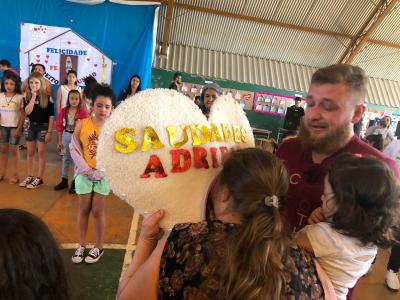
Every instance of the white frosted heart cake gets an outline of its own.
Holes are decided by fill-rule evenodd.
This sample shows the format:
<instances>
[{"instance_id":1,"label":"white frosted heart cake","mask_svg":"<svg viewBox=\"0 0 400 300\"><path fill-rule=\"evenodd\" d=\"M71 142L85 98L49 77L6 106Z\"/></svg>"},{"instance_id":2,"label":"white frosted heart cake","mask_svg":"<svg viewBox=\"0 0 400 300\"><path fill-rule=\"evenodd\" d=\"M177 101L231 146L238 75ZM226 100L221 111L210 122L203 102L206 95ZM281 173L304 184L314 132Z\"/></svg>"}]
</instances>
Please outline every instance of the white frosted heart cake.
<instances>
[{"instance_id":1,"label":"white frosted heart cake","mask_svg":"<svg viewBox=\"0 0 400 300\"><path fill-rule=\"evenodd\" d=\"M171 228L175 223L190 222L197 222L203 219L207 194L210 184L220 170L222 156L232 149L250 147L254 147L254 139L250 125L241 107L233 98L226 96L219 97L212 107L208 121L197 106L187 97L173 90L161 89L149 89L125 100L115 110L103 126L97 149L97 167L103 171L113 192L122 199L126 201L140 213L154 212L158 209L164 209L166 213L161 225L164 228Z\"/></svg>"}]
</instances>

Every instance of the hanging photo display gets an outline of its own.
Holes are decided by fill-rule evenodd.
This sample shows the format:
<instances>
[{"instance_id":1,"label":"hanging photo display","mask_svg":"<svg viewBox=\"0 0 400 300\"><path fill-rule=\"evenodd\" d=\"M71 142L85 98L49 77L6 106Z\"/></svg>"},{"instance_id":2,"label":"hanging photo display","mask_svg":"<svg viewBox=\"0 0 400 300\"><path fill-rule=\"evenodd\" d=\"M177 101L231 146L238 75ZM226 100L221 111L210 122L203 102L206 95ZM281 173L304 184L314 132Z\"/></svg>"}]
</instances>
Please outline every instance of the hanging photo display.
<instances>
[{"instance_id":1,"label":"hanging photo display","mask_svg":"<svg viewBox=\"0 0 400 300\"><path fill-rule=\"evenodd\" d=\"M253 110L259 113L276 115L281 116L285 116L287 108L294 105L294 97L271 93L265 92L255 92L253 100ZM303 106L304 104L303 102L299 105Z\"/></svg>"},{"instance_id":2,"label":"hanging photo display","mask_svg":"<svg viewBox=\"0 0 400 300\"><path fill-rule=\"evenodd\" d=\"M224 96L225 95L232 97L237 101L238 101L241 107L245 110L252 110L252 100L254 96L254 93L252 92L240 90L227 89L223 88L224 92Z\"/></svg>"},{"instance_id":3,"label":"hanging photo display","mask_svg":"<svg viewBox=\"0 0 400 300\"><path fill-rule=\"evenodd\" d=\"M223 91L223 95L229 96L235 99L240 105L244 110L253 110L253 102L254 92L247 91L227 88L221 87ZM178 91L185 95L193 100L196 96L200 96L203 86L204 85L185 82L181 82L183 83L178 87Z\"/></svg>"}]
</instances>

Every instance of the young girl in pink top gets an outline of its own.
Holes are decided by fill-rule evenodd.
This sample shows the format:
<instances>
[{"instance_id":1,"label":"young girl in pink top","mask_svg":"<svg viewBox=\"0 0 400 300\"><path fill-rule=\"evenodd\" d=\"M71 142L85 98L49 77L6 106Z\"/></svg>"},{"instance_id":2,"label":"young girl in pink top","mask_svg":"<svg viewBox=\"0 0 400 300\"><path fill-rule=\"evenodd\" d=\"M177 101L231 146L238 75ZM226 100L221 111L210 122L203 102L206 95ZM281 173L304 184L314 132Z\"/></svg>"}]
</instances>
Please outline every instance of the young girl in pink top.
<instances>
[{"instance_id":1,"label":"young girl in pink top","mask_svg":"<svg viewBox=\"0 0 400 300\"><path fill-rule=\"evenodd\" d=\"M64 189L68 187L68 176L69 166L72 161L69 149L69 145L76 125L76 121L88 117L87 111L83 106L82 98L80 92L77 90L71 90L68 94L68 99L66 107L62 108L60 112L57 116L56 126L58 139L57 144L57 149L61 152L62 156L62 163L61 182L54 187L54 190L60 190ZM74 181L72 181L70 190L70 194L74 192Z\"/></svg>"}]
</instances>

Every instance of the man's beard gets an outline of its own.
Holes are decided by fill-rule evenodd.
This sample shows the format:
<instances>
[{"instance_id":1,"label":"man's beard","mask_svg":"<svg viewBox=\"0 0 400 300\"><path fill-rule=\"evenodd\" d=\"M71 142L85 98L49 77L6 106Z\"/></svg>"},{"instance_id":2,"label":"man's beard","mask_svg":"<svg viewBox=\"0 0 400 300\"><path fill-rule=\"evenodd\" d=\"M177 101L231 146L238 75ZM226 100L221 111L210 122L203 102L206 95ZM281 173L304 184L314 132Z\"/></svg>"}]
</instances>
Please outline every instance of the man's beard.
<instances>
[{"instance_id":1,"label":"man's beard","mask_svg":"<svg viewBox=\"0 0 400 300\"><path fill-rule=\"evenodd\" d=\"M349 139L349 125L347 122L333 131L329 132L324 136L320 137L312 137L311 133L304 123L303 119L300 124L298 135L304 146L310 149L316 153L324 153L328 154L333 153L341 149L348 143Z\"/></svg>"}]
</instances>

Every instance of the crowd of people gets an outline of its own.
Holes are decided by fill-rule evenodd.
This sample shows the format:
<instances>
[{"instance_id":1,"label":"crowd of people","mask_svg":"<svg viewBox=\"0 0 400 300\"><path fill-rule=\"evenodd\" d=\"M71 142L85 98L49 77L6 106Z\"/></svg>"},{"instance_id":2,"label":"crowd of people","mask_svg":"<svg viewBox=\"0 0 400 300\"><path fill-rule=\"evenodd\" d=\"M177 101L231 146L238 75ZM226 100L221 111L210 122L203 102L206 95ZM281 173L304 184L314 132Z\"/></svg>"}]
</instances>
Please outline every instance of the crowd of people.
<instances>
[{"instance_id":1,"label":"crowd of people","mask_svg":"<svg viewBox=\"0 0 400 300\"><path fill-rule=\"evenodd\" d=\"M1 152L0 169L0 180L4 180L7 174L8 152L11 147L13 168L9 182L28 189L36 189L44 184L44 176L46 164L46 147L51 142L53 135L55 106L56 112L57 148L62 156L61 181L53 189L58 191L68 188L68 181L69 167L74 164L74 177L70 185L70 192L78 194L79 201L78 224L78 247L72 257L74 263L86 262L91 263L97 262L103 254L103 238L105 223L104 205L106 196L110 193L109 187L96 167L96 152L97 142L102 126L116 104L116 98L113 91L109 86L98 84L95 78L91 77L85 79L85 88L82 93L76 81L76 71L69 70L64 84L60 86L54 103L52 86L43 76L45 72L45 66L37 64L32 66L31 74L22 84L22 90L19 76L14 72L3 70L0 98L0 148ZM27 147L27 176L21 181L19 175L20 156L18 146L23 132ZM95 231L95 246L86 253L86 234L90 215L94 217ZM37 154L38 162L37 174L34 174L34 159Z\"/></svg>"},{"instance_id":2,"label":"crowd of people","mask_svg":"<svg viewBox=\"0 0 400 300\"><path fill-rule=\"evenodd\" d=\"M166 212L160 209L144 219L133 260L119 282L117 299L350 299L358 280L368 272L376 257L378 248L392 248L386 275L386 285L392 290L399 291L400 242L400 172L396 161L400 150L399 142L387 133L387 119L371 130L371 134L393 139L382 152L363 141L354 133L353 126L363 117L367 77L362 69L353 65L337 64L317 70L313 75L305 101L307 105L295 136L285 140L279 147L276 155L254 148L232 151L227 157L219 174L214 180L205 204L205 220L198 223L176 224L170 232L164 233L158 225ZM73 187L79 197L78 228L78 247L72 257L72 263L96 263L102 256L105 225L104 204L110 188L96 167L96 142L103 125L118 102L110 87L90 82L95 78L87 79L82 95L76 83L76 72L69 71L65 84L60 86L55 103L56 109L57 148L63 153L61 182L55 186L56 191L68 188L68 168L74 164ZM32 190L43 185L46 146L52 139L54 103L51 90L43 77L45 66L35 65L21 92L19 79L15 72L5 71L1 84L0 107L1 181L5 178L8 152L10 147L14 166L11 181ZM46 292L46 299L68 299L68 293L64 270L54 240L45 225L35 216L18 210L0 209L0 267L4 280L0 280L0 299L24 299ZM223 92L216 83L204 85L199 104L207 117L214 101ZM18 170L19 162L18 145L23 130L28 149L27 177L19 183ZM141 90L140 77L134 74L118 100L123 101ZM86 234L90 214L94 218L95 246L86 251ZM25 267L28 260L31 276L38 276L39 281L26 280L27 273L14 271ZM39 158L38 175L33 175L33 158L37 151ZM175 89L181 82L181 74L176 74L170 88ZM46 251L46 259L42 261L41 251ZM17 258L9 260L13 253Z\"/></svg>"}]
</instances>

